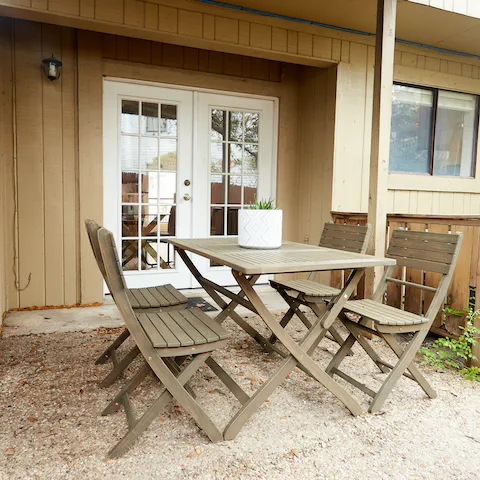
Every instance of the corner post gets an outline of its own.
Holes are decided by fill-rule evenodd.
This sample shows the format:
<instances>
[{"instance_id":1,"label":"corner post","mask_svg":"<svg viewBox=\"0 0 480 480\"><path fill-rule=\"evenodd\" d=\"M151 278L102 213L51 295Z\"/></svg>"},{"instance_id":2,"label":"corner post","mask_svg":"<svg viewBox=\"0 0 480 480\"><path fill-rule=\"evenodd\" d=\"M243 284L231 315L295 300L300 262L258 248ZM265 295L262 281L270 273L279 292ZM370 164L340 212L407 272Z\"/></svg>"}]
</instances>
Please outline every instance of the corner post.
<instances>
[{"instance_id":1,"label":"corner post","mask_svg":"<svg viewBox=\"0 0 480 480\"><path fill-rule=\"evenodd\" d=\"M373 105L370 166L368 213L368 222L372 225L373 233L373 239L370 249L370 253L382 257L385 253L387 218L388 172L389 164L393 77L394 63L396 14L397 0L377 0L377 17L375 55ZM382 274L382 268L368 271L366 282L365 298L371 298Z\"/></svg>"}]
</instances>

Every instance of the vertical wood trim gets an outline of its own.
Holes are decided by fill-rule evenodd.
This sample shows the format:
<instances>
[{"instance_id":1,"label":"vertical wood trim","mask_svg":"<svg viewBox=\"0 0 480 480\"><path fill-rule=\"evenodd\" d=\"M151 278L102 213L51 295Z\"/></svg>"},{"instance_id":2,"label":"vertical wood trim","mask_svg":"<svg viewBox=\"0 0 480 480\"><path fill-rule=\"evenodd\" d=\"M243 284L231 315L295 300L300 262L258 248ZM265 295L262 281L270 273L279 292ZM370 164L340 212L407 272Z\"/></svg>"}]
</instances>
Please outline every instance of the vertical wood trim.
<instances>
[{"instance_id":1,"label":"vertical wood trim","mask_svg":"<svg viewBox=\"0 0 480 480\"><path fill-rule=\"evenodd\" d=\"M102 148L102 77L101 34L80 30L78 32L78 111L79 133L79 188L80 226L85 219L90 218L102 223L103 211L103 198L102 191L103 187ZM80 227L80 266L81 288L81 303L89 303L103 300L103 283L94 258L85 229Z\"/></svg>"},{"instance_id":2,"label":"vertical wood trim","mask_svg":"<svg viewBox=\"0 0 480 480\"><path fill-rule=\"evenodd\" d=\"M78 183L77 173L78 163L77 108L76 87L77 63L76 48L76 32L72 29L62 28L62 60L63 64L62 81L62 128L63 150L63 217L64 231L63 235L64 269L64 304L71 305L79 302L79 278L78 274L79 250L78 229L80 225L77 205Z\"/></svg>"},{"instance_id":3,"label":"vertical wood trim","mask_svg":"<svg viewBox=\"0 0 480 480\"><path fill-rule=\"evenodd\" d=\"M388 193L388 173L390 142L390 133L393 74L394 66L395 36L396 12L397 0L378 0L377 16L374 85L370 166L368 221L372 226L373 230L373 253L379 256L383 256L385 252L385 237L387 221L387 215L385 199ZM374 276L370 274L366 284L366 295L369 299L381 275L381 269L377 269Z\"/></svg>"},{"instance_id":4,"label":"vertical wood trim","mask_svg":"<svg viewBox=\"0 0 480 480\"><path fill-rule=\"evenodd\" d=\"M43 130L43 143L44 208L45 248L44 256L45 264L45 305L64 305L64 294L63 290L64 282L64 267L63 236L64 232L63 219L63 166L62 162L63 144L63 136L58 134L62 131L63 120L62 115L62 88L63 78L52 82L46 76L42 74ZM47 58L52 52L58 55L62 55L61 27L41 23L42 35L42 58Z\"/></svg>"},{"instance_id":5,"label":"vertical wood trim","mask_svg":"<svg viewBox=\"0 0 480 480\"><path fill-rule=\"evenodd\" d=\"M15 30L16 96L17 138L18 178L19 260L19 282L21 287L26 286L31 273L31 282L20 294L20 306L45 305L45 270L44 257L45 249L44 202L43 149L42 98L42 81L43 73L40 67L42 59L41 42L41 24L31 22L17 21Z\"/></svg>"}]
</instances>

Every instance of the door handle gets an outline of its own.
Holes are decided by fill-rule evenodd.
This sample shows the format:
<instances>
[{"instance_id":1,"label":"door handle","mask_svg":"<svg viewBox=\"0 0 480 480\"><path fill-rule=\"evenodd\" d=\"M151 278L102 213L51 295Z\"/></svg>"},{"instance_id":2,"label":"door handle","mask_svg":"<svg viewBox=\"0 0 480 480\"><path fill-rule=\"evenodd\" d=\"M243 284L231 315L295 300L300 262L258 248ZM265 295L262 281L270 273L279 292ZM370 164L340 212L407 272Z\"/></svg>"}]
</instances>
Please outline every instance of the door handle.
<instances>
[{"instance_id":1,"label":"door handle","mask_svg":"<svg viewBox=\"0 0 480 480\"><path fill-rule=\"evenodd\" d=\"M183 199L186 201L190 201L191 199L191 195L189 194L184 194Z\"/></svg>"}]
</instances>

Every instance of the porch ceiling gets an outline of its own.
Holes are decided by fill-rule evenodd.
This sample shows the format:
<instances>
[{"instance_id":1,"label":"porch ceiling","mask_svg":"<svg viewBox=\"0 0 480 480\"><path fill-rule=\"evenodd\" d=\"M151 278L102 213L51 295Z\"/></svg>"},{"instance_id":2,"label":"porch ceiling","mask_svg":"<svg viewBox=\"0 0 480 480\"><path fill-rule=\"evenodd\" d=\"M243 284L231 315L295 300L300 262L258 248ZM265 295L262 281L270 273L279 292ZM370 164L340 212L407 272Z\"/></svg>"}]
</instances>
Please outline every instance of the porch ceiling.
<instances>
[{"instance_id":1,"label":"porch ceiling","mask_svg":"<svg viewBox=\"0 0 480 480\"><path fill-rule=\"evenodd\" d=\"M422 5L405 0L398 0L397 17L397 38L456 51L480 55L480 19L454 13ZM371 33L375 33L376 5L376 0L338 0L334 1L316 0L223 0L224 3L317 22Z\"/></svg>"}]
</instances>

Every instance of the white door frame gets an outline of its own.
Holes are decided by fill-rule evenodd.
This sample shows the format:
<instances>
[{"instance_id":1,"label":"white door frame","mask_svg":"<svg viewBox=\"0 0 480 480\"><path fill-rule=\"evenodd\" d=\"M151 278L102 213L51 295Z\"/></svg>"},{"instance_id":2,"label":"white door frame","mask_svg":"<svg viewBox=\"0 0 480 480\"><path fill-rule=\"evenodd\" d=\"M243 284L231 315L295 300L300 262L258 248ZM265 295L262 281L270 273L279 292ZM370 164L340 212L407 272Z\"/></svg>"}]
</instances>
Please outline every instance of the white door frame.
<instances>
[{"instance_id":1,"label":"white door frame","mask_svg":"<svg viewBox=\"0 0 480 480\"><path fill-rule=\"evenodd\" d=\"M276 97L243 93L156 82L112 77L104 77L103 81L104 89L103 142L104 155L103 159L104 171L103 185L104 191L104 225L114 233L117 242L120 237L118 222L113 223L112 218L120 218L121 202L117 195L112 195L108 192L119 191L121 168L117 159L118 145L118 137L113 140L107 130L115 130L106 128L107 118L111 119L106 113L106 108L111 109L111 105L105 106L105 85L116 86L115 90L120 93L123 89L122 84L150 87L179 91L191 92L193 96L193 105L190 140L190 149L193 153L193 170L190 177L192 181L191 191L192 197L203 198L208 203L210 196L208 191L207 197L199 192L204 182L203 188L209 188L208 177L201 175L205 181L195 181L195 172L205 171L205 166L200 165L204 161L195 147L198 143L199 126L197 120L199 101L198 97L200 93L248 99L266 100L272 102L272 140L271 149L272 153L271 174L272 197L276 199L277 187L278 134L279 110L279 99ZM134 273L126 272L127 281L131 287L142 286L142 277L146 274L142 272ZM190 214L190 231L192 236L199 236L198 219L195 215ZM177 201L178 203L184 194L183 179L177 174ZM187 285L183 279L177 284L181 288L197 287L198 283L191 276L191 283ZM208 271L225 283L219 270L227 270L220 267L213 269L208 267ZM176 263L177 269L182 267L186 268L180 260ZM115 145L115 150L108 150L106 145ZM210 219L206 218L206 223L203 228L208 228ZM115 162L116 174L112 174L112 166ZM209 205L205 204L203 210L209 212ZM118 111L115 122L119 122ZM129 277L139 279L129 281ZM206 264L202 267L205 273ZM158 276L164 272L156 272ZM180 237L185 235L176 233ZM146 94L145 98L152 97Z\"/></svg>"}]
</instances>

